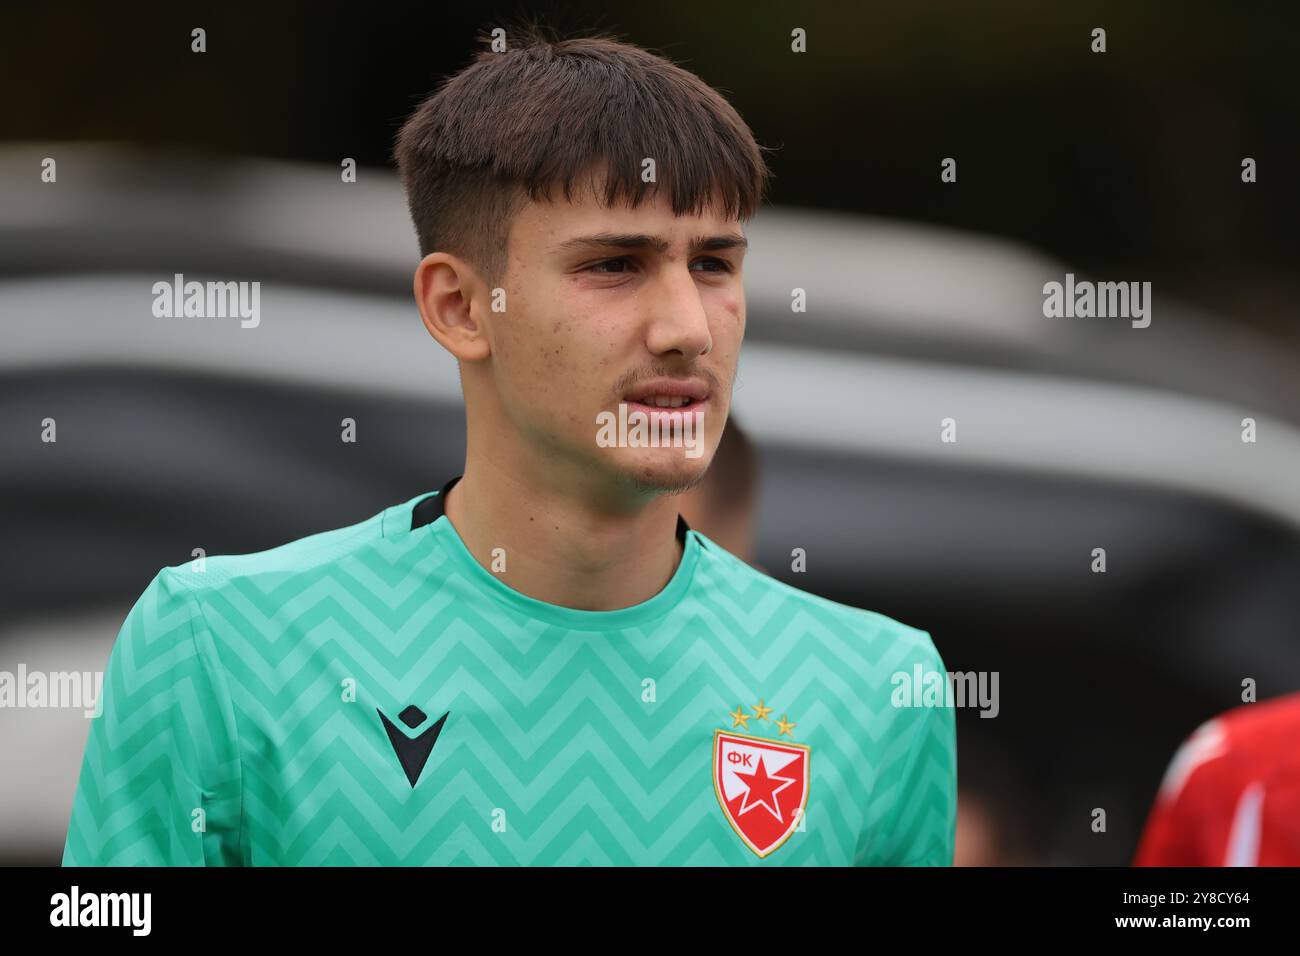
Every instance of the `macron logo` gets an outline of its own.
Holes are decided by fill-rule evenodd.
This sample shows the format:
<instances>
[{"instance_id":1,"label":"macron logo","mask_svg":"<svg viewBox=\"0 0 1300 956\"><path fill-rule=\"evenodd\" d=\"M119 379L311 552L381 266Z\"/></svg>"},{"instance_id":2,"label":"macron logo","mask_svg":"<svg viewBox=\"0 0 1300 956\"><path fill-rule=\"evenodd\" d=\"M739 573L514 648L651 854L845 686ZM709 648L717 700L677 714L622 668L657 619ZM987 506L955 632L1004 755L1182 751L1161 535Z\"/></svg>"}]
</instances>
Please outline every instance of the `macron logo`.
<instances>
[{"instance_id":1,"label":"macron logo","mask_svg":"<svg viewBox=\"0 0 1300 956\"><path fill-rule=\"evenodd\" d=\"M393 723L382 711L376 708L395 753L411 787L414 788L449 714L445 713L433 724L415 737L410 737ZM400 721L413 730L418 728L428 720L427 714L414 705L409 705L397 716Z\"/></svg>"}]
</instances>

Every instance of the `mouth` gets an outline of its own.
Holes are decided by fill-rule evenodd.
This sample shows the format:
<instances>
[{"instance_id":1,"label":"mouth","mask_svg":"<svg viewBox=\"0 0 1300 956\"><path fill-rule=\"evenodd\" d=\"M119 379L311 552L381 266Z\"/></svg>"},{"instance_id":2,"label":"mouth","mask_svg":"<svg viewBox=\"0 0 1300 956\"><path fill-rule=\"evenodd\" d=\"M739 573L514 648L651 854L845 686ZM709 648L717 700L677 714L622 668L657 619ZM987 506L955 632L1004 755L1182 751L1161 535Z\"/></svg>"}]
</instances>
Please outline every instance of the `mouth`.
<instances>
[{"instance_id":1,"label":"mouth","mask_svg":"<svg viewBox=\"0 0 1300 956\"><path fill-rule=\"evenodd\" d=\"M684 398L668 398L659 396L640 401L624 400L629 412L638 411L648 415L676 412L699 411L707 404L707 400L695 400Z\"/></svg>"},{"instance_id":2,"label":"mouth","mask_svg":"<svg viewBox=\"0 0 1300 956\"><path fill-rule=\"evenodd\" d=\"M631 411L636 410L647 414L668 411L698 411L709 402L709 390L707 384L699 380L679 380L661 379L641 384L624 396L622 400Z\"/></svg>"}]
</instances>

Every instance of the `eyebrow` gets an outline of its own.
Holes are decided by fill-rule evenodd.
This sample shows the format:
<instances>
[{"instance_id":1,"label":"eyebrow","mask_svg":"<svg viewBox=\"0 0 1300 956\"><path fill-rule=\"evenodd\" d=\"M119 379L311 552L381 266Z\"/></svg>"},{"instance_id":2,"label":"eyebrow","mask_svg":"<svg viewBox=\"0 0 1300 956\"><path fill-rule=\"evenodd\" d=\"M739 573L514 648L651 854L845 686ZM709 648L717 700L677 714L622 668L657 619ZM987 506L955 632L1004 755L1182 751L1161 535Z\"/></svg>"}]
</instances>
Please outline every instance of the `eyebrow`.
<instances>
[{"instance_id":1,"label":"eyebrow","mask_svg":"<svg viewBox=\"0 0 1300 956\"><path fill-rule=\"evenodd\" d=\"M662 238L645 234L628 234L603 233L572 238L557 244L556 250L561 252L576 249L618 249L651 248L662 254L669 249L670 243ZM749 241L742 235L729 233L709 236L697 236L688 243L688 254L736 248L747 249Z\"/></svg>"}]
</instances>

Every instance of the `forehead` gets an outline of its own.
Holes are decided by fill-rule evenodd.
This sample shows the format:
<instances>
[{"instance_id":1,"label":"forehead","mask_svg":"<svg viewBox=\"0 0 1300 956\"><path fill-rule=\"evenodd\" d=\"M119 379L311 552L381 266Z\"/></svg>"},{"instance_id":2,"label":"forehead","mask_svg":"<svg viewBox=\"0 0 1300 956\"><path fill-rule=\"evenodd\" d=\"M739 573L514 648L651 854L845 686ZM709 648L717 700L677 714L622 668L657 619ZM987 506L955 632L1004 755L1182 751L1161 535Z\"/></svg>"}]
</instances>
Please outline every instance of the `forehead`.
<instances>
[{"instance_id":1,"label":"forehead","mask_svg":"<svg viewBox=\"0 0 1300 956\"><path fill-rule=\"evenodd\" d=\"M739 218L724 215L722 198L718 195L700 211L674 215L669 196L660 189L651 188L638 206L631 207L621 200L607 207L592 186L574 187L569 200L557 188L546 201L524 201L512 225L511 240L542 254L555 250L567 241L581 236L599 234L645 234L661 237L676 246L702 235L723 234L744 234Z\"/></svg>"}]
</instances>

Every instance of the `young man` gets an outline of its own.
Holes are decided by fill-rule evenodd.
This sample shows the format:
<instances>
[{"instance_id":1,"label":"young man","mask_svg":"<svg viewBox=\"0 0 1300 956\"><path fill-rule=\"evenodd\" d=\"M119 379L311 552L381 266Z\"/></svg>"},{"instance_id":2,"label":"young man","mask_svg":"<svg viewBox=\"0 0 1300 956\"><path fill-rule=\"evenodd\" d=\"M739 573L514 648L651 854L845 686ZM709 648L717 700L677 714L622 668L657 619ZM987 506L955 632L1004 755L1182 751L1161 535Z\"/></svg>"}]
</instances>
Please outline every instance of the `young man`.
<instances>
[{"instance_id":1,"label":"young man","mask_svg":"<svg viewBox=\"0 0 1300 956\"><path fill-rule=\"evenodd\" d=\"M954 834L955 746L952 709L892 707L891 675L944 669L929 635L875 613L834 604L766 577L686 526L672 496L702 479L725 426L745 320L742 224L757 208L768 174L759 148L735 110L695 76L646 51L601 37L557 42L530 35L480 57L423 104L402 129L396 152L423 254L413 289L427 331L458 359L469 422L465 472L359 523L255 554L209 558L202 573L181 565L161 570L129 614L107 668L104 711L91 732L63 862L70 864L950 864Z\"/></svg>"}]
</instances>

